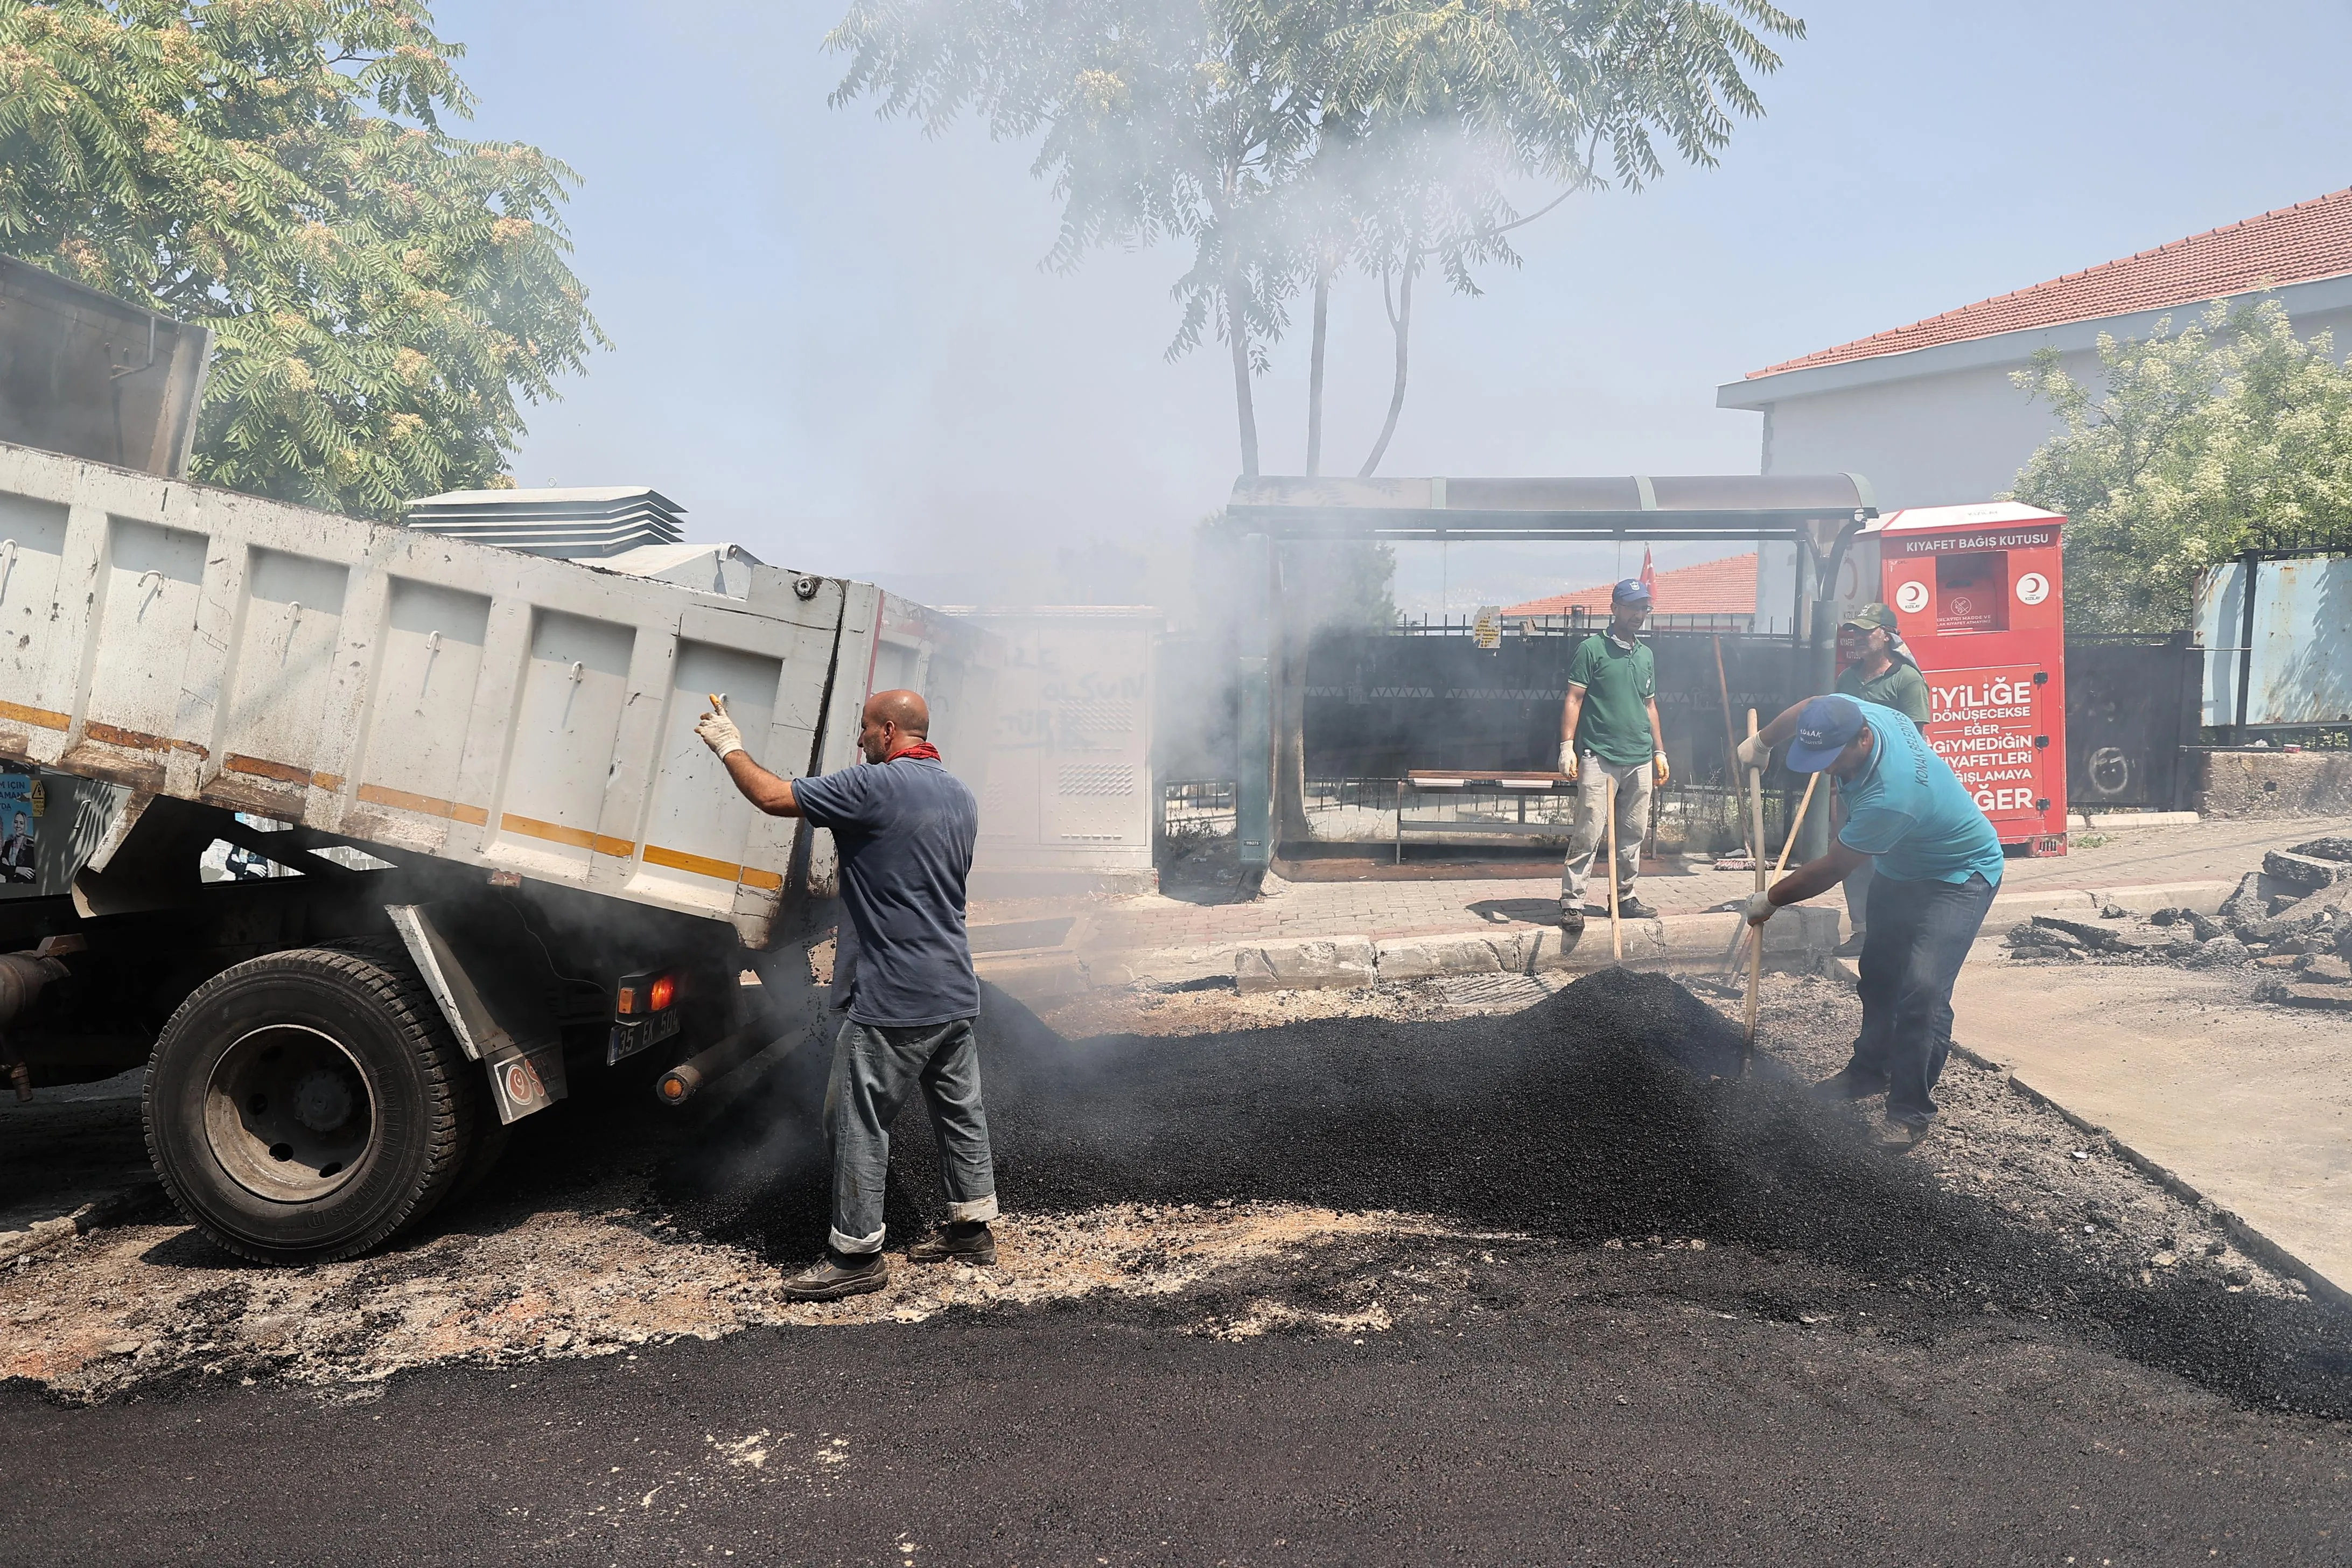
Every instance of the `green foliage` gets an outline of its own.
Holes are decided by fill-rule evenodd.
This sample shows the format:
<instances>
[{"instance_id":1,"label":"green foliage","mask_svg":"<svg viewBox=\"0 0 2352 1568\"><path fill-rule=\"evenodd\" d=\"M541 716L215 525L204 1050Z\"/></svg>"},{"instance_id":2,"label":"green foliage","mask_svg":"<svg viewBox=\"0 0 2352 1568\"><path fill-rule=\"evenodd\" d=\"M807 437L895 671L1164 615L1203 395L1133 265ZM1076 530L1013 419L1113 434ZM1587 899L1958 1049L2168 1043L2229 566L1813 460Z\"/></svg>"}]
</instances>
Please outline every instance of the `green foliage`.
<instances>
[{"instance_id":1,"label":"green foliage","mask_svg":"<svg viewBox=\"0 0 2352 1568\"><path fill-rule=\"evenodd\" d=\"M2066 515L2067 621L2074 630L2168 632L2189 626L2196 580L2207 567L2243 550L2284 547L2316 534L2352 540L2352 374L2336 361L2329 333L2300 340L2282 305L2266 301L2233 309L2219 301L2177 333L2168 317L2144 340L2097 340L2107 391L2099 397L2063 370L2056 351L2044 351L2011 380L2056 408L2067 428L2039 449L2018 476L2015 499Z\"/></svg>"},{"instance_id":2,"label":"green foliage","mask_svg":"<svg viewBox=\"0 0 2352 1568\"><path fill-rule=\"evenodd\" d=\"M532 146L457 140L441 126L473 103L451 65L463 48L436 37L419 0L0 0L0 246L84 283L211 325L218 344L198 431L194 474L209 482L360 515L390 518L415 496L493 482L524 429L517 399L543 400L602 338L565 259L571 245L556 212L575 175Z\"/></svg>"},{"instance_id":3,"label":"green foliage","mask_svg":"<svg viewBox=\"0 0 2352 1568\"><path fill-rule=\"evenodd\" d=\"M1728 142L1735 116L1762 112L1749 78L1779 68L1766 37L1802 37L1802 21L1760 0L1527 0L1490 5L1305 1L1283 8L1297 44L1283 59L1286 76L1312 103L1320 154L1303 200L1324 227L1319 238L1372 270L1417 268L1426 258L1459 292L1475 293L1474 264L1517 261L1505 236L1526 220L1511 197L1518 186L1564 194L1616 184L1636 191L1666 171L1661 141L1685 162L1708 166Z\"/></svg>"},{"instance_id":4,"label":"green foliage","mask_svg":"<svg viewBox=\"0 0 2352 1568\"><path fill-rule=\"evenodd\" d=\"M1517 259L1504 236L1526 220L1512 195L1528 187L1552 199L1615 181L1634 188L1664 171L1664 146L1692 163L1712 163L1737 115L1759 109L1747 76L1778 68L1766 36L1801 37L1802 23L1760 0L857 0L826 43L849 58L835 102L872 96L885 116L908 116L933 131L971 111L998 137L1036 141L1033 172L1050 182L1063 214L1050 264L1070 268L1094 247L1189 240L1192 263L1172 288L1181 313L1169 353L1185 353L1213 333L1259 373L1302 285L1348 267L1405 277L1433 265L1459 289L1475 292L1475 267ZM1247 469L1255 437L1245 378L1238 385Z\"/></svg>"}]
</instances>

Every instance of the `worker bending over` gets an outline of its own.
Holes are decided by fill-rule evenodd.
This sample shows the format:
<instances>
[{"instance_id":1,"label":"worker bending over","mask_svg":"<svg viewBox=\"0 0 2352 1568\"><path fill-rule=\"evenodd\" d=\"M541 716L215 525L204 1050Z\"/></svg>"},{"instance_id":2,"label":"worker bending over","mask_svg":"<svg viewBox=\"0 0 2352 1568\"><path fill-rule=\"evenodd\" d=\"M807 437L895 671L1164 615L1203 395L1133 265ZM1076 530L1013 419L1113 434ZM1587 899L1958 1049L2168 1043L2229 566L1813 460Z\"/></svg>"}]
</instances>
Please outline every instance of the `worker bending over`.
<instances>
[{"instance_id":1,"label":"worker bending over","mask_svg":"<svg viewBox=\"0 0 2352 1568\"><path fill-rule=\"evenodd\" d=\"M1929 690L1916 662L1901 637L1895 613L1884 603L1873 603L1861 607L1843 624L1864 634L1859 658L1838 676L1834 691L1894 709L1924 731L1931 716ZM1838 957L1858 955L1866 937L1869 889L1874 873L1867 858L1845 880L1843 887L1852 934L1833 951ZM1832 799L1832 826L1843 821L1843 795Z\"/></svg>"},{"instance_id":2,"label":"worker bending over","mask_svg":"<svg viewBox=\"0 0 2352 1568\"><path fill-rule=\"evenodd\" d=\"M1790 741L1784 763L1795 773L1831 773L1846 802L1846 819L1828 854L1802 866L1748 901L1747 919L1760 928L1776 908L1822 894L1866 860L1875 867L1868 935L1858 962L1863 1030L1848 1066L1816 1088L1828 1097L1853 1100L1887 1094L1879 1142L1906 1148L1926 1135L1937 1109L1931 1094L1951 1047L1953 985L2000 882L2004 859L1997 834L1975 801L1908 718L1886 706L1831 694L1790 707L1738 748L1741 767L1761 767L1769 749Z\"/></svg>"},{"instance_id":3,"label":"worker bending over","mask_svg":"<svg viewBox=\"0 0 2352 1568\"><path fill-rule=\"evenodd\" d=\"M929 716L925 700L911 690L890 690L868 699L857 743L866 763L815 778L785 779L750 757L720 697L696 726L748 800L769 815L797 816L835 835L846 920L838 935L834 989L848 1014L837 1036L824 1115L832 1150L832 1226L824 1258L784 1284L786 1299L825 1301L879 1289L887 1281L883 1210L891 1125L911 1088L919 1083L936 1128L947 1207L947 1230L908 1249L910 1262L993 1264L996 1251L988 1223L999 1215L973 1027L980 996L965 928L966 884L976 838L977 803L927 741Z\"/></svg>"},{"instance_id":4,"label":"worker bending over","mask_svg":"<svg viewBox=\"0 0 2352 1568\"><path fill-rule=\"evenodd\" d=\"M1657 912L1633 895L1654 782L1664 784L1669 773L1656 708L1653 650L1637 639L1652 604L1650 591L1639 579L1626 579L1612 589L1611 626L1580 643L1570 663L1561 732L1559 771L1578 786L1577 813L1563 866L1560 924L1570 940L1582 931L1588 908L1586 889L1598 850L1607 837L1611 797L1615 803L1618 912L1627 918L1650 919ZM1603 903L1591 912L1607 912Z\"/></svg>"}]
</instances>

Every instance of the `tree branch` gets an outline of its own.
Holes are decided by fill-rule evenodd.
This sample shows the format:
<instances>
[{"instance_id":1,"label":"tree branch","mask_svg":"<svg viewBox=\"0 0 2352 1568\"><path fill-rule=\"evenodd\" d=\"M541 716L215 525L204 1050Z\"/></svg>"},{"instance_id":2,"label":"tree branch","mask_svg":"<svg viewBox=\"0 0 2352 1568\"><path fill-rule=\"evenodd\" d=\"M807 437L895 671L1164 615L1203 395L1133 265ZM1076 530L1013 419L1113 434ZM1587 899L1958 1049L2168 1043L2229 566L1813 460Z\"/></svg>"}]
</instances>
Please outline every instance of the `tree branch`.
<instances>
[{"instance_id":1,"label":"tree branch","mask_svg":"<svg viewBox=\"0 0 2352 1568\"><path fill-rule=\"evenodd\" d=\"M1373 447L1360 468L1358 478L1371 478L1384 456L1397 426L1406 390L1412 282L1416 272L1417 250L1408 249L1408 258L1398 289L1396 306L1389 311L1394 331L1395 353L1392 390L1384 425ZM1388 304L1387 273L1383 272L1383 302Z\"/></svg>"},{"instance_id":2,"label":"tree branch","mask_svg":"<svg viewBox=\"0 0 2352 1568\"><path fill-rule=\"evenodd\" d=\"M1322 446L1328 308L1332 267L1328 248L1320 253L1314 286L1305 474L1311 477L1318 474Z\"/></svg>"}]
</instances>

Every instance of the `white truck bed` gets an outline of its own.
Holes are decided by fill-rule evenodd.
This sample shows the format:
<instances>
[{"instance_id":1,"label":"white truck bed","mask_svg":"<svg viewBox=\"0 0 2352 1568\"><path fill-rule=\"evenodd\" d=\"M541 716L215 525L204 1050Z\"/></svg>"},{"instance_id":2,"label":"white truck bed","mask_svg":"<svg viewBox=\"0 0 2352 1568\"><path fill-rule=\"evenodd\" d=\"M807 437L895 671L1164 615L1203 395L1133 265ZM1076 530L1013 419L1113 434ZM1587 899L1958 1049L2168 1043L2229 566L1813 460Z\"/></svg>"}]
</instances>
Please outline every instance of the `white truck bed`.
<instances>
[{"instance_id":1,"label":"white truck bed","mask_svg":"<svg viewBox=\"0 0 2352 1568\"><path fill-rule=\"evenodd\" d=\"M742 596L437 537L15 447L0 446L0 757L733 923L746 945L764 946L791 873L798 823L756 813L691 731L709 692L722 692L755 755L781 773L850 763L858 713L878 666L915 675L943 708L934 732L983 741L986 679L971 668L983 637L868 585L753 565ZM810 880L825 891L830 846L816 844Z\"/></svg>"}]
</instances>

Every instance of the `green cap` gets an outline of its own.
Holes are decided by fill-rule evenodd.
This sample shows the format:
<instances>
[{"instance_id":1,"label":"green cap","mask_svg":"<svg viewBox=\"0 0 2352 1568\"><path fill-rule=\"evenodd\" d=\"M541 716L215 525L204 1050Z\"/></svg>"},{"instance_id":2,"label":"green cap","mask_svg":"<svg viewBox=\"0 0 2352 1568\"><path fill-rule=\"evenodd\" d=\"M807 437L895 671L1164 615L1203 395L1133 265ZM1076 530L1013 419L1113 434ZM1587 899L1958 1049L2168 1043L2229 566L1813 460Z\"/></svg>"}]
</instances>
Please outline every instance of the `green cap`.
<instances>
[{"instance_id":1,"label":"green cap","mask_svg":"<svg viewBox=\"0 0 2352 1568\"><path fill-rule=\"evenodd\" d=\"M1900 632L1897 620L1893 611L1884 603L1874 602L1863 606L1843 623L1846 626L1865 630L1875 628L1885 629L1892 633Z\"/></svg>"}]
</instances>

